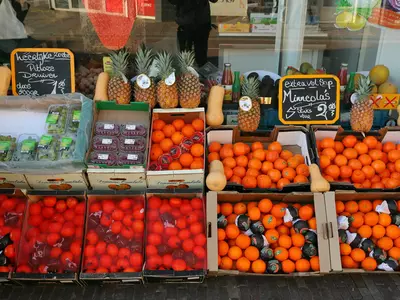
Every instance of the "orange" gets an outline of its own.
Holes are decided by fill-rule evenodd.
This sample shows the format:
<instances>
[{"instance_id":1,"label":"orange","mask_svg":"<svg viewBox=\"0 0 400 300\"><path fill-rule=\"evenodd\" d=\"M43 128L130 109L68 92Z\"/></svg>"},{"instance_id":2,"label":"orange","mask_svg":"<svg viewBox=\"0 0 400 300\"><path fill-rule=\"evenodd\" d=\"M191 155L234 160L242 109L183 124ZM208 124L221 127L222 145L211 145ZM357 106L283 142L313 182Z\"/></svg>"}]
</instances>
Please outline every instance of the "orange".
<instances>
[{"instance_id":1,"label":"orange","mask_svg":"<svg viewBox=\"0 0 400 300\"><path fill-rule=\"evenodd\" d=\"M352 200L350 201L345 202L345 211L349 212L350 213L356 213L358 210L358 206L357 202L356 202Z\"/></svg>"},{"instance_id":2,"label":"orange","mask_svg":"<svg viewBox=\"0 0 400 300\"><path fill-rule=\"evenodd\" d=\"M308 178L306 176L302 175L296 175L296 176L293 181L295 183L305 183L309 182Z\"/></svg>"},{"instance_id":3,"label":"orange","mask_svg":"<svg viewBox=\"0 0 400 300\"><path fill-rule=\"evenodd\" d=\"M351 227L356 228L357 228L361 227L364 223L364 219L360 212L353 214L352 215L349 220L350 222Z\"/></svg>"},{"instance_id":4,"label":"orange","mask_svg":"<svg viewBox=\"0 0 400 300\"><path fill-rule=\"evenodd\" d=\"M343 152L342 154L348 159L350 160L351 159L356 159L358 155L358 153L355 149L351 148L346 148Z\"/></svg>"},{"instance_id":5,"label":"orange","mask_svg":"<svg viewBox=\"0 0 400 300\"><path fill-rule=\"evenodd\" d=\"M225 229L227 238L232 239L236 239L239 234L240 234L240 230L238 228L235 224L228 224Z\"/></svg>"},{"instance_id":6,"label":"orange","mask_svg":"<svg viewBox=\"0 0 400 300\"><path fill-rule=\"evenodd\" d=\"M276 227L276 218L272 215L268 214L263 217L262 222L264 226L265 229L272 229Z\"/></svg>"},{"instance_id":7,"label":"orange","mask_svg":"<svg viewBox=\"0 0 400 300\"><path fill-rule=\"evenodd\" d=\"M281 178L281 172L278 170L276 169L272 169L268 171L267 175L270 177L272 182L278 182Z\"/></svg>"},{"instance_id":8,"label":"orange","mask_svg":"<svg viewBox=\"0 0 400 300\"><path fill-rule=\"evenodd\" d=\"M254 273L258 273L261 274L265 273L266 267L266 265L264 261L260 259L257 260L252 263L252 264L251 268Z\"/></svg>"},{"instance_id":9,"label":"orange","mask_svg":"<svg viewBox=\"0 0 400 300\"><path fill-rule=\"evenodd\" d=\"M242 251L239 247L235 246L232 247L231 246L228 252L228 255L232 260L236 260L240 258L242 255Z\"/></svg>"},{"instance_id":10,"label":"orange","mask_svg":"<svg viewBox=\"0 0 400 300\"><path fill-rule=\"evenodd\" d=\"M236 239L236 246L244 250L248 248L250 246L251 242L250 237L244 234L239 234L237 238Z\"/></svg>"},{"instance_id":11,"label":"orange","mask_svg":"<svg viewBox=\"0 0 400 300\"><path fill-rule=\"evenodd\" d=\"M362 261L361 266L364 270L369 271L374 271L377 267L377 263L375 259L371 257L367 257Z\"/></svg>"},{"instance_id":12,"label":"orange","mask_svg":"<svg viewBox=\"0 0 400 300\"><path fill-rule=\"evenodd\" d=\"M336 153L340 153L339 154L343 152L344 148L343 144L341 144L343 143L339 141L335 141L334 150L335 148Z\"/></svg>"},{"instance_id":13,"label":"orange","mask_svg":"<svg viewBox=\"0 0 400 300\"><path fill-rule=\"evenodd\" d=\"M345 137L342 141L342 142L345 147L350 148L354 147L357 142L357 138L353 135L349 135Z\"/></svg>"},{"instance_id":14,"label":"orange","mask_svg":"<svg viewBox=\"0 0 400 300\"><path fill-rule=\"evenodd\" d=\"M172 124L175 128L177 131L181 131L182 129L185 125L185 123L183 119L174 119L172 123Z\"/></svg>"},{"instance_id":15,"label":"orange","mask_svg":"<svg viewBox=\"0 0 400 300\"><path fill-rule=\"evenodd\" d=\"M260 211L257 207L255 207L251 208L248 212L248 215L250 219L250 220L254 221L258 221L259 220L261 216L261 212Z\"/></svg>"},{"instance_id":16,"label":"orange","mask_svg":"<svg viewBox=\"0 0 400 300\"><path fill-rule=\"evenodd\" d=\"M194 160L190 166L190 169L203 169L204 167L204 162L203 158L194 158Z\"/></svg>"},{"instance_id":17,"label":"orange","mask_svg":"<svg viewBox=\"0 0 400 300\"><path fill-rule=\"evenodd\" d=\"M236 167L236 160L232 157L226 157L222 162L224 166L226 166L232 169Z\"/></svg>"},{"instance_id":18,"label":"orange","mask_svg":"<svg viewBox=\"0 0 400 300\"><path fill-rule=\"evenodd\" d=\"M385 228L381 225L376 225L372 227L372 235L375 239L379 239L385 236L386 232Z\"/></svg>"},{"instance_id":19,"label":"orange","mask_svg":"<svg viewBox=\"0 0 400 300\"><path fill-rule=\"evenodd\" d=\"M322 149L329 148L334 148L335 144L335 142L333 138L325 138L320 141L320 145Z\"/></svg>"},{"instance_id":20,"label":"orange","mask_svg":"<svg viewBox=\"0 0 400 300\"><path fill-rule=\"evenodd\" d=\"M269 199L263 199L258 203L258 207L262 213L269 213L271 210L273 206L273 204L271 200Z\"/></svg>"},{"instance_id":21,"label":"orange","mask_svg":"<svg viewBox=\"0 0 400 300\"><path fill-rule=\"evenodd\" d=\"M372 202L368 200L360 200L358 203L359 212L360 211L364 213L370 212L373 208L372 206Z\"/></svg>"},{"instance_id":22,"label":"orange","mask_svg":"<svg viewBox=\"0 0 400 300\"><path fill-rule=\"evenodd\" d=\"M368 147L370 149L374 149L378 144L378 140L373 136L368 136L364 138L363 143L365 143Z\"/></svg>"},{"instance_id":23,"label":"orange","mask_svg":"<svg viewBox=\"0 0 400 300\"><path fill-rule=\"evenodd\" d=\"M336 208L336 212L338 215L344 211L345 210L345 206L343 202L341 201L336 201L335 204Z\"/></svg>"},{"instance_id":24,"label":"orange","mask_svg":"<svg viewBox=\"0 0 400 300\"><path fill-rule=\"evenodd\" d=\"M360 155L368 153L369 150L367 145L362 142L358 142L354 147L354 148L357 152Z\"/></svg>"},{"instance_id":25,"label":"orange","mask_svg":"<svg viewBox=\"0 0 400 300\"><path fill-rule=\"evenodd\" d=\"M227 180L229 180L233 175L233 171L232 169L228 167L224 167L224 173Z\"/></svg>"},{"instance_id":26,"label":"orange","mask_svg":"<svg viewBox=\"0 0 400 300\"><path fill-rule=\"evenodd\" d=\"M199 144L194 144L190 149L191 154L195 157L202 157L204 153L204 149L203 145ZM236 161L232 158L235 162L235 166L236 165Z\"/></svg>"},{"instance_id":27,"label":"orange","mask_svg":"<svg viewBox=\"0 0 400 300\"><path fill-rule=\"evenodd\" d=\"M299 214L300 219L305 220L309 220L313 217L314 213L314 209L310 206L306 205L300 208L298 212Z\"/></svg>"},{"instance_id":28,"label":"orange","mask_svg":"<svg viewBox=\"0 0 400 300\"><path fill-rule=\"evenodd\" d=\"M308 272L310 269L310 262L308 260L304 259L299 259L301 260L296 261L295 266L296 264L296 270L299 272Z\"/></svg>"},{"instance_id":29,"label":"orange","mask_svg":"<svg viewBox=\"0 0 400 300\"><path fill-rule=\"evenodd\" d=\"M253 168L257 170L260 170L262 166L262 162L258 159L257 158L253 158L249 160L248 164L248 168Z\"/></svg>"},{"instance_id":30,"label":"orange","mask_svg":"<svg viewBox=\"0 0 400 300\"><path fill-rule=\"evenodd\" d=\"M308 221L308 222L310 229L317 230L316 218L314 217L309 220Z\"/></svg>"},{"instance_id":31,"label":"orange","mask_svg":"<svg viewBox=\"0 0 400 300\"><path fill-rule=\"evenodd\" d=\"M352 250L350 255L352 259L356 262L360 262L364 260L366 256L365 252L361 249L360 248L356 248Z\"/></svg>"},{"instance_id":32,"label":"orange","mask_svg":"<svg viewBox=\"0 0 400 300\"><path fill-rule=\"evenodd\" d=\"M251 149L253 151L255 151L259 149L264 149L264 147L262 143L260 142L254 142L253 144L252 142Z\"/></svg>"},{"instance_id":33,"label":"orange","mask_svg":"<svg viewBox=\"0 0 400 300\"><path fill-rule=\"evenodd\" d=\"M367 225L372 226L370 227L377 225L379 221L379 215L374 211L373 211L366 213L364 216L364 223Z\"/></svg>"},{"instance_id":34,"label":"orange","mask_svg":"<svg viewBox=\"0 0 400 300\"><path fill-rule=\"evenodd\" d=\"M387 227L386 228L386 236L394 240L398 238L400 235L400 228L393 224L392 224Z\"/></svg>"},{"instance_id":35,"label":"orange","mask_svg":"<svg viewBox=\"0 0 400 300\"><path fill-rule=\"evenodd\" d=\"M359 156L358 159L364 167L365 166L369 166L372 162L372 158L367 154L363 154Z\"/></svg>"},{"instance_id":36,"label":"orange","mask_svg":"<svg viewBox=\"0 0 400 300\"><path fill-rule=\"evenodd\" d=\"M389 251L393 246L393 240L390 238L386 236L383 237L377 240L377 246L384 250Z\"/></svg>"},{"instance_id":37,"label":"orange","mask_svg":"<svg viewBox=\"0 0 400 300\"><path fill-rule=\"evenodd\" d=\"M241 177L234 175L230 178L229 182L235 183L241 185Z\"/></svg>"},{"instance_id":38,"label":"orange","mask_svg":"<svg viewBox=\"0 0 400 300\"><path fill-rule=\"evenodd\" d=\"M251 262L245 257L241 257L237 260L236 265L236 267L238 271L243 272L247 272L249 271L251 266Z\"/></svg>"},{"instance_id":39,"label":"orange","mask_svg":"<svg viewBox=\"0 0 400 300\"><path fill-rule=\"evenodd\" d=\"M283 158L278 158L274 163L274 168L280 171L281 171L287 167L287 163L286 160L282 159ZM250 163L249 161L249 165L250 167Z\"/></svg>"},{"instance_id":40,"label":"orange","mask_svg":"<svg viewBox=\"0 0 400 300\"><path fill-rule=\"evenodd\" d=\"M289 167L282 170L282 177L288 179L289 181L293 181L297 174L295 170L292 168Z\"/></svg>"},{"instance_id":41,"label":"orange","mask_svg":"<svg viewBox=\"0 0 400 300\"><path fill-rule=\"evenodd\" d=\"M192 124L193 128L197 131L203 131L204 129L204 121L201 119L197 118L192 121Z\"/></svg>"},{"instance_id":42,"label":"orange","mask_svg":"<svg viewBox=\"0 0 400 300\"><path fill-rule=\"evenodd\" d=\"M239 166L243 167L247 167L248 163L248 158L246 156L242 155L240 156L239 156L235 158L236 162L236 165Z\"/></svg>"},{"instance_id":43,"label":"orange","mask_svg":"<svg viewBox=\"0 0 400 300\"><path fill-rule=\"evenodd\" d=\"M221 214L222 214L227 217L228 216L233 213L233 205L230 203L222 203L220 206L220 210Z\"/></svg>"},{"instance_id":44,"label":"orange","mask_svg":"<svg viewBox=\"0 0 400 300\"><path fill-rule=\"evenodd\" d=\"M214 160L220 160L219 154L216 152L212 152L208 154L208 162L210 163Z\"/></svg>"},{"instance_id":45,"label":"orange","mask_svg":"<svg viewBox=\"0 0 400 300\"><path fill-rule=\"evenodd\" d=\"M334 159L334 163L338 166L340 167L343 166L347 165L348 160L344 155L340 154L338 154Z\"/></svg>"},{"instance_id":46,"label":"orange","mask_svg":"<svg viewBox=\"0 0 400 300\"><path fill-rule=\"evenodd\" d=\"M381 160L376 160L372 162L371 165L375 170L378 174L383 172L386 168L386 167L385 163Z\"/></svg>"},{"instance_id":47,"label":"orange","mask_svg":"<svg viewBox=\"0 0 400 300\"><path fill-rule=\"evenodd\" d=\"M272 162L272 163L276 161L279 157L279 152L277 151L273 151L267 150L266 155L266 160Z\"/></svg>"},{"instance_id":48,"label":"orange","mask_svg":"<svg viewBox=\"0 0 400 300\"><path fill-rule=\"evenodd\" d=\"M291 236L293 246L297 247L301 247L304 246L305 241L305 237L301 234L300 233L296 233Z\"/></svg>"},{"instance_id":49,"label":"orange","mask_svg":"<svg viewBox=\"0 0 400 300\"><path fill-rule=\"evenodd\" d=\"M301 163L299 159L296 157L290 157L287 161L287 163L289 167L294 169Z\"/></svg>"},{"instance_id":50,"label":"orange","mask_svg":"<svg viewBox=\"0 0 400 300\"><path fill-rule=\"evenodd\" d=\"M340 254L343 255L350 255L350 254L352 250L351 246L349 244L345 243L341 243L340 246Z\"/></svg>"},{"instance_id":51,"label":"orange","mask_svg":"<svg viewBox=\"0 0 400 300\"><path fill-rule=\"evenodd\" d=\"M292 240L290 236L286 235L281 235L278 240L278 242L279 246L285 248L285 249L289 249L292 245Z\"/></svg>"},{"instance_id":52,"label":"orange","mask_svg":"<svg viewBox=\"0 0 400 300\"><path fill-rule=\"evenodd\" d=\"M387 142L383 144L383 149L382 147L383 152L389 153L391 151L396 149L396 145L392 142Z\"/></svg>"},{"instance_id":53,"label":"orange","mask_svg":"<svg viewBox=\"0 0 400 300\"><path fill-rule=\"evenodd\" d=\"M255 261L256 260L259 258L259 251L256 247L252 246L249 246L249 247L245 249L244 254L245 257L251 261Z\"/></svg>"},{"instance_id":54,"label":"orange","mask_svg":"<svg viewBox=\"0 0 400 300\"><path fill-rule=\"evenodd\" d=\"M397 237L399 238L395 239L394 243L395 247L400 248L400 237Z\"/></svg>"},{"instance_id":55,"label":"orange","mask_svg":"<svg viewBox=\"0 0 400 300\"><path fill-rule=\"evenodd\" d=\"M340 175L340 168L336 165L329 165L325 170L325 175L326 173L329 177L330 176L335 179L339 179L338 178Z\"/></svg>"},{"instance_id":56,"label":"orange","mask_svg":"<svg viewBox=\"0 0 400 300\"><path fill-rule=\"evenodd\" d=\"M233 262L229 257L225 256L226 257L222 257L221 260L220 268L226 270L231 270L233 265Z\"/></svg>"},{"instance_id":57,"label":"orange","mask_svg":"<svg viewBox=\"0 0 400 300\"><path fill-rule=\"evenodd\" d=\"M272 143L268 145L268 150L273 151L277 151L279 154L282 150L282 147L280 143L278 142L272 142Z\"/></svg>"},{"instance_id":58,"label":"orange","mask_svg":"<svg viewBox=\"0 0 400 300\"><path fill-rule=\"evenodd\" d=\"M157 130L152 133L151 138L153 143L160 143L165 137L164 133L160 130Z\"/></svg>"},{"instance_id":59,"label":"orange","mask_svg":"<svg viewBox=\"0 0 400 300\"><path fill-rule=\"evenodd\" d=\"M190 138L192 137L195 132L195 130L193 126L189 124L185 125L182 129L182 133L185 137Z\"/></svg>"},{"instance_id":60,"label":"orange","mask_svg":"<svg viewBox=\"0 0 400 300\"><path fill-rule=\"evenodd\" d=\"M344 268L356 268L357 264L356 263L351 257L352 256L341 256L341 261L343 269Z\"/></svg>"},{"instance_id":61,"label":"orange","mask_svg":"<svg viewBox=\"0 0 400 300\"><path fill-rule=\"evenodd\" d=\"M160 156L163 154L163 151L159 145L160 144L153 144L151 148L150 155L151 162L152 161L156 161L159 157Z\"/></svg>"},{"instance_id":62,"label":"orange","mask_svg":"<svg viewBox=\"0 0 400 300\"><path fill-rule=\"evenodd\" d=\"M241 178L243 178L246 174L246 169L243 167L236 166L233 170L233 174Z\"/></svg>"},{"instance_id":63,"label":"orange","mask_svg":"<svg viewBox=\"0 0 400 300\"><path fill-rule=\"evenodd\" d=\"M288 250L289 256L289 257L292 261L296 261L302 258L302 252L301 248L297 247L293 247Z\"/></svg>"},{"instance_id":64,"label":"orange","mask_svg":"<svg viewBox=\"0 0 400 300\"><path fill-rule=\"evenodd\" d=\"M265 232L265 236L269 244L277 243L279 238L279 232L277 230L273 229L270 229Z\"/></svg>"},{"instance_id":65,"label":"orange","mask_svg":"<svg viewBox=\"0 0 400 300\"><path fill-rule=\"evenodd\" d=\"M179 145L183 139L184 137L182 133L180 132L174 132L171 137L171 139L175 145Z\"/></svg>"},{"instance_id":66,"label":"orange","mask_svg":"<svg viewBox=\"0 0 400 300\"><path fill-rule=\"evenodd\" d=\"M232 214L228 216L227 219L228 224L235 224L235 223L237 216L236 214Z\"/></svg>"},{"instance_id":67,"label":"orange","mask_svg":"<svg viewBox=\"0 0 400 300\"><path fill-rule=\"evenodd\" d=\"M257 187L260 188L267 189L271 188L271 184L272 184L271 178L267 175L261 175L257 176Z\"/></svg>"},{"instance_id":68,"label":"orange","mask_svg":"<svg viewBox=\"0 0 400 300\"><path fill-rule=\"evenodd\" d=\"M370 226L366 225L363 225L359 227L357 231L359 235L363 238L370 238L372 235L372 228Z\"/></svg>"},{"instance_id":69,"label":"orange","mask_svg":"<svg viewBox=\"0 0 400 300\"><path fill-rule=\"evenodd\" d=\"M365 181L366 177L363 171L359 170L354 170L351 177L352 182L357 183L361 183Z\"/></svg>"},{"instance_id":70,"label":"orange","mask_svg":"<svg viewBox=\"0 0 400 300\"><path fill-rule=\"evenodd\" d=\"M274 250L274 255L277 260L282 262L283 261L287 259L288 259L289 255L289 251L282 247L276 247Z\"/></svg>"},{"instance_id":71,"label":"orange","mask_svg":"<svg viewBox=\"0 0 400 300\"><path fill-rule=\"evenodd\" d=\"M279 235L289 235L290 233L289 228L284 225L280 225L275 229L278 231Z\"/></svg>"},{"instance_id":72,"label":"orange","mask_svg":"<svg viewBox=\"0 0 400 300\"><path fill-rule=\"evenodd\" d=\"M290 260L286 260L282 262L282 271L285 273L289 274L295 272L295 263L294 263Z\"/></svg>"},{"instance_id":73,"label":"orange","mask_svg":"<svg viewBox=\"0 0 400 300\"><path fill-rule=\"evenodd\" d=\"M166 137L170 138L174 134L176 130L174 126L170 124L166 125L165 125L162 130L165 136Z\"/></svg>"},{"instance_id":74,"label":"orange","mask_svg":"<svg viewBox=\"0 0 400 300\"><path fill-rule=\"evenodd\" d=\"M400 248L396 247L394 247L390 249L388 253L390 257L396 260L397 262L400 258Z\"/></svg>"},{"instance_id":75,"label":"orange","mask_svg":"<svg viewBox=\"0 0 400 300\"><path fill-rule=\"evenodd\" d=\"M180 156L179 161L183 167L190 167L190 166L193 161L193 156L191 154L187 153L184 153Z\"/></svg>"},{"instance_id":76,"label":"orange","mask_svg":"<svg viewBox=\"0 0 400 300\"><path fill-rule=\"evenodd\" d=\"M249 189L256 188L257 186L257 181L256 177L252 176L250 176L246 175L246 176L242 178L242 183L243 187Z\"/></svg>"},{"instance_id":77,"label":"orange","mask_svg":"<svg viewBox=\"0 0 400 300\"><path fill-rule=\"evenodd\" d=\"M352 168L352 170L361 170L363 166L362 167L362 163L359 160L355 159L350 159L348 163L348 166Z\"/></svg>"},{"instance_id":78,"label":"orange","mask_svg":"<svg viewBox=\"0 0 400 300\"><path fill-rule=\"evenodd\" d=\"M321 155L319 159L320 160L319 164L320 162L320 166L323 170L324 169L330 165L331 164L331 160L328 156L324 155Z\"/></svg>"},{"instance_id":79,"label":"orange","mask_svg":"<svg viewBox=\"0 0 400 300\"><path fill-rule=\"evenodd\" d=\"M218 243L218 253L220 256L224 256L228 254L229 248L229 246L227 242L223 240L219 240Z\"/></svg>"},{"instance_id":80,"label":"orange","mask_svg":"<svg viewBox=\"0 0 400 300\"><path fill-rule=\"evenodd\" d=\"M166 124L163 120L157 119L153 121L153 131L159 130L163 130L162 129Z\"/></svg>"},{"instance_id":81,"label":"orange","mask_svg":"<svg viewBox=\"0 0 400 300\"><path fill-rule=\"evenodd\" d=\"M287 150L283 150L280 154L280 157L285 160L287 161L289 158L293 157L293 153L291 151Z\"/></svg>"},{"instance_id":82,"label":"orange","mask_svg":"<svg viewBox=\"0 0 400 300\"><path fill-rule=\"evenodd\" d=\"M322 151L322 155L329 157L331 161L335 159L336 155L336 153L334 149L332 148L327 148Z\"/></svg>"},{"instance_id":83,"label":"orange","mask_svg":"<svg viewBox=\"0 0 400 300\"><path fill-rule=\"evenodd\" d=\"M246 175L247 176L258 177L260 173L257 169L249 168L248 170L247 168Z\"/></svg>"},{"instance_id":84,"label":"orange","mask_svg":"<svg viewBox=\"0 0 400 300\"><path fill-rule=\"evenodd\" d=\"M220 143L218 142L211 142L209 146L208 147L209 152L219 152L222 147Z\"/></svg>"},{"instance_id":85,"label":"orange","mask_svg":"<svg viewBox=\"0 0 400 300\"><path fill-rule=\"evenodd\" d=\"M221 241L225 240L226 236L225 230L221 228L218 228L218 240Z\"/></svg>"},{"instance_id":86,"label":"orange","mask_svg":"<svg viewBox=\"0 0 400 300\"><path fill-rule=\"evenodd\" d=\"M242 202L238 203L236 203L233 207L233 209L234 213L238 215L243 214L245 214L247 210L247 205Z\"/></svg>"},{"instance_id":87,"label":"orange","mask_svg":"<svg viewBox=\"0 0 400 300\"><path fill-rule=\"evenodd\" d=\"M389 226L391 223L391 216L389 214L381 213L379 215L379 224L385 227Z\"/></svg>"},{"instance_id":88,"label":"orange","mask_svg":"<svg viewBox=\"0 0 400 300\"><path fill-rule=\"evenodd\" d=\"M281 204L276 204L272 206L271 214L276 218L282 218L284 217L286 212L286 208Z\"/></svg>"},{"instance_id":89,"label":"orange","mask_svg":"<svg viewBox=\"0 0 400 300\"><path fill-rule=\"evenodd\" d=\"M235 156L239 156L247 154L246 153L246 144L242 143L243 142L238 142L233 145L233 151L235 155Z\"/></svg>"},{"instance_id":90,"label":"orange","mask_svg":"<svg viewBox=\"0 0 400 300\"><path fill-rule=\"evenodd\" d=\"M316 272L320 270L319 256L315 256L310 259L310 265L312 270Z\"/></svg>"},{"instance_id":91,"label":"orange","mask_svg":"<svg viewBox=\"0 0 400 300\"><path fill-rule=\"evenodd\" d=\"M255 150L252 154L253 154L253 158L260 160L262 163L265 159L265 153L263 149L259 149Z\"/></svg>"},{"instance_id":92,"label":"orange","mask_svg":"<svg viewBox=\"0 0 400 300\"><path fill-rule=\"evenodd\" d=\"M172 161L168 167L168 170L180 170L182 169L182 165L178 162L177 161L173 161L173 163Z\"/></svg>"}]
</instances>

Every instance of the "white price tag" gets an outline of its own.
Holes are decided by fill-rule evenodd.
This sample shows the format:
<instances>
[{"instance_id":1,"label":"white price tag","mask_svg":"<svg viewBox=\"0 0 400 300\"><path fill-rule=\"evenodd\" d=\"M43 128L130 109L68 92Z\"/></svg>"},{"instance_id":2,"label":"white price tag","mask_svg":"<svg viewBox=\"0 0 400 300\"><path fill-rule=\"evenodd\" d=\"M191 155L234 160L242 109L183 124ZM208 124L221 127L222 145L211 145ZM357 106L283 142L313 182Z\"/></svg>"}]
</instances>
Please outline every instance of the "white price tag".
<instances>
[{"instance_id":1,"label":"white price tag","mask_svg":"<svg viewBox=\"0 0 400 300\"><path fill-rule=\"evenodd\" d=\"M128 124L127 126L126 124L126 130L136 130L136 125L132 124Z\"/></svg>"},{"instance_id":2,"label":"white price tag","mask_svg":"<svg viewBox=\"0 0 400 300\"><path fill-rule=\"evenodd\" d=\"M134 139L125 139L124 144L133 145L134 145L136 140Z\"/></svg>"},{"instance_id":3,"label":"white price tag","mask_svg":"<svg viewBox=\"0 0 400 300\"><path fill-rule=\"evenodd\" d=\"M130 160L138 160L138 155L136 154L128 154L127 159Z\"/></svg>"},{"instance_id":4,"label":"white price tag","mask_svg":"<svg viewBox=\"0 0 400 300\"><path fill-rule=\"evenodd\" d=\"M146 75L145 74L141 74L137 77L136 81L138 85L141 89L147 89L151 86L151 82L150 78Z\"/></svg>"},{"instance_id":5,"label":"white price tag","mask_svg":"<svg viewBox=\"0 0 400 300\"><path fill-rule=\"evenodd\" d=\"M102 144L107 145L113 144L112 143L112 139L102 139Z\"/></svg>"},{"instance_id":6,"label":"white price tag","mask_svg":"<svg viewBox=\"0 0 400 300\"><path fill-rule=\"evenodd\" d=\"M98 154L98 159L103 160L107 160L109 158L109 154Z\"/></svg>"},{"instance_id":7,"label":"white price tag","mask_svg":"<svg viewBox=\"0 0 400 300\"><path fill-rule=\"evenodd\" d=\"M114 124L104 124L104 129L107 130L113 130L114 128Z\"/></svg>"},{"instance_id":8,"label":"white price tag","mask_svg":"<svg viewBox=\"0 0 400 300\"><path fill-rule=\"evenodd\" d=\"M239 101L239 105L240 109L242 109L244 111L249 111L252 107L252 102L250 98L251 97L246 96L242 96L244 97L241 97Z\"/></svg>"},{"instance_id":9,"label":"white price tag","mask_svg":"<svg viewBox=\"0 0 400 300\"><path fill-rule=\"evenodd\" d=\"M175 74L175 72L172 72L165 80L166 85L171 86L175 83L176 79Z\"/></svg>"}]
</instances>

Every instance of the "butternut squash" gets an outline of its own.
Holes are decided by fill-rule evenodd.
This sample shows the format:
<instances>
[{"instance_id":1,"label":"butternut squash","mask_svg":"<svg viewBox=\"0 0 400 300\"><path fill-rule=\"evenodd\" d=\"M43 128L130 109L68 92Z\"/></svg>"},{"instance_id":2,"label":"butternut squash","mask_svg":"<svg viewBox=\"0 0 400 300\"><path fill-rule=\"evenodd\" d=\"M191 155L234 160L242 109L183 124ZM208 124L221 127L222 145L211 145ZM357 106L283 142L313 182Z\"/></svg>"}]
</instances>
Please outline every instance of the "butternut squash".
<instances>
[{"instance_id":1,"label":"butternut squash","mask_svg":"<svg viewBox=\"0 0 400 300\"><path fill-rule=\"evenodd\" d=\"M101 72L98 76L97 83L96 81L95 94L93 100L96 101L108 101L108 83L110 79L110 78L109 74L105 72Z\"/></svg>"},{"instance_id":2,"label":"butternut squash","mask_svg":"<svg viewBox=\"0 0 400 300\"><path fill-rule=\"evenodd\" d=\"M209 126L217 126L221 125L224 121L224 116L222 111L222 107L224 98L225 91L223 87L221 86L213 86L210 91L208 99L207 111L206 114L206 121Z\"/></svg>"},{"instance_id":3,"label":"butternut squash","mask_svg":"<svg viewBox=\"0 0 400 300\"><path fill-rule=\"evenodd\" d=\"M227 183L227 181L224 172L224 167L221 161L219 160L213 160L210 164L209 169L209 173L206 179L206 184L208 188L212 191L222 191L225 187Z\"/></svg>"},{"instance_id":4,"label":"butternut squash","mask_svg":"<svg viewBox=\"0 0 400 300\"><path fill-rule=\"evenodd\" d=\"M0 66L0 96L7 96L11 80L11 71L8 67L4 66Z\"/></svg>"},{"instance_id":5,"label":"butternut squash","mask_svg":"<svg viewBox=\"0 0 400 300\"><path fill-rule=\"evenodd\" d=\"M318 165L314 164L310 164L309 168L311 179L311 192L326 192L330 190L330 185L328 181L322 176Z\"/></svg>"},{"instance_id":6,"label":"butternut squash","mask_svg":"<svg viewBox=\"0 0 400 300\"><path fill-rule=\"evenodd\" d=\"M398 116L397 125L400 126L400 104L397 108Z\"/></svg>"}]
</instances>

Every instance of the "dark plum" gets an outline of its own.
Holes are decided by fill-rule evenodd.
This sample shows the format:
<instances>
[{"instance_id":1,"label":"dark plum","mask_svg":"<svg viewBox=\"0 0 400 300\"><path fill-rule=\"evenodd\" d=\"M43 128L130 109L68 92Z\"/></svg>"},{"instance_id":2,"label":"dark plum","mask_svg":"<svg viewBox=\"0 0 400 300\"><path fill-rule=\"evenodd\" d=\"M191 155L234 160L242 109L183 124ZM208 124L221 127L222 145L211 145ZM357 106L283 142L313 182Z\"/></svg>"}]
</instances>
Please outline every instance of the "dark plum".
<instances>
[{"instance_id":1,"label":"dark plum","mask_svg":"<svg viewBox=\"0 0 400 300\"><path fill-rule=\"evenodd\" d=\"M89 161L90 163L99 164L106 164L107 166L111 166L116 165L117 160L117 156L116 153L111 153L94 151L90 154L90 158Z\"/></svg>"},{"instance_id":2,"label":"dark plum","mask_svg":"<svg viewBox=\"0 0 400 300\"><path fill-rule=\"evenodd\" d=\"M147 130L145 126L141 124L124 124L126 125L121 125L121 134L124 136L146 136L147 132Z\"/></svg>"},{"instance_id":3,"label":"dark plum","mask_svg":"<svg viewBox=\"0 0 400 300\"><path fill-rule=\"evenodd\" d=\"M122 151L131 152L133 151L144 152L144 151L146 147L146 140L142 137L131 137L121 136L119 139L119 149Z\"/></svg>"},{"instance_id":4,"label":"dark plum","mask_svg":"<svg viewBox=\"0 0 400 300\"><path fill-rule=\"evenodd\" d=\"M95 133L96 135L111 136L118 136L120 133L120 125L112 123L98 122L97 122L95 126Z\"/></svg>"},{"instance_id":5,"label":"dark plum","mask_svg":"<svg viewBox=\"0 0 400 300\"><path fill-rule=\"evenodd\" d=\"M144 163L144 155L143 153L135 152L122 152L118 154L117 164L120 165L139 165Z\"/></svg>"},{"instance_id":6,"label":"dark plum","mask_svg":"<svg viewBox=\"0 0 400 300\"><path fill-rule=\"evenodd\" d=\"M117 151L119 146L119 140L117 137L113 136L95 136L93 139L93 143L92 147L94 150L101 151Z\"/></svg>"}]
</instances>

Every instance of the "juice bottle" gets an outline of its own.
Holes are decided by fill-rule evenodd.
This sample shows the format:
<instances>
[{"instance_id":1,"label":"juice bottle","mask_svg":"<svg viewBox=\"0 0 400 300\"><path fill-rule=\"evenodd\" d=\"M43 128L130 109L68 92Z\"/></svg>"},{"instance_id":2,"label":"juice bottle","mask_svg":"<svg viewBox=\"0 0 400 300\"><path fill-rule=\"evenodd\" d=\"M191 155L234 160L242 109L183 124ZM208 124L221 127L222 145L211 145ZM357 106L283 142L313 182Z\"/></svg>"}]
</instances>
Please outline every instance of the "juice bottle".
<instances>
[{"instance_id":1,"label":"juice bottle","mask_svg":"<svg viewBox=\"0 0 400 300\"><path fill-rule=\"evenodd\" d=\"M241 93L240 92L241 88L240 79L240 72L236 71L234 73L234 81L232 89L232 98L233 102L239 102L240 97Z\"/></svg>"},{"instance_id":2,"label":"juice bottle","mask_svg":"<svg viewBox=\"0 0 400 300\"><path fill-rule=\"evenodd\" d=\"M352 104L351 101L351 97L355 90L355 83L354 81L355 77L355 73L351 71L349 80L345 89L343 103L344 108L346 109L350 109Z\"/></svg>"},{"instance_id":3,"label":"juice bottle","mask_svg":"<svg viewBox=\"0 0 400 300\"><path fill-rule=\"evenodd\" d=\"M348 65L349 64L343 63L342 62L340 69L339 74L338 72L338 77L340 81L340 92L341 96L340 99L343 100L345 90L347 83Z\"/></svg>"},{"instance_id":4,"label":"juice bottle","mask_svg":"<svg viewBox=\"0 0 400 300\"><path fill-rule=\"evenodd\" d=\"M225 63L224 66L224 68L222 80L222 86L223 86L225 90L224 101L232 101L232 86L233 82L231 68L231 64L229 63Z\"/></svg>"}]
</instances>

